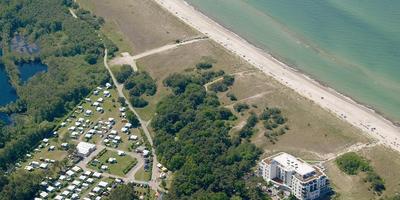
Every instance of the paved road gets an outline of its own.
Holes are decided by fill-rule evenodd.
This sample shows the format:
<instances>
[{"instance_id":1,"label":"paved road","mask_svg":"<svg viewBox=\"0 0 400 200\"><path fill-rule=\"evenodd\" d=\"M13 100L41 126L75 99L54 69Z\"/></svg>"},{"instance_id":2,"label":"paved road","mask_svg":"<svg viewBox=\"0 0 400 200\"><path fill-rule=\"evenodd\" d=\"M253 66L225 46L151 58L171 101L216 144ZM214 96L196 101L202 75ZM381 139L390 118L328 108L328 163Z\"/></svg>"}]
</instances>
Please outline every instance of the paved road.
<instances>
[{"instance_id":1,"label":"paved road","mask_svg":"<svg viewBox=\"0 0 400 200\"><path fill-rule=\"evenodd\" d=\"M117 89L119 97L123 97L125 100L127 104L129 109L136 115L139 120L141 124L141 127L145 134L148 140L152 147L153 147L153 143L152 138L148 129L146 125L147 123L146 121L142 120L131 104L125 96L123 92L123 85L118 83L109 66L107 62L107 60L108 52L106 48L104 58L104 64L108 71L113 81L113 82ZM159 186L157 178L159 177L159 172L156 165L158 164L157 157L154 148L151 149L151 150L153 157L153 167L151 180L149 183L150 187L156 191L159 189L158 184Z\"/></svg>"}]
</instances>

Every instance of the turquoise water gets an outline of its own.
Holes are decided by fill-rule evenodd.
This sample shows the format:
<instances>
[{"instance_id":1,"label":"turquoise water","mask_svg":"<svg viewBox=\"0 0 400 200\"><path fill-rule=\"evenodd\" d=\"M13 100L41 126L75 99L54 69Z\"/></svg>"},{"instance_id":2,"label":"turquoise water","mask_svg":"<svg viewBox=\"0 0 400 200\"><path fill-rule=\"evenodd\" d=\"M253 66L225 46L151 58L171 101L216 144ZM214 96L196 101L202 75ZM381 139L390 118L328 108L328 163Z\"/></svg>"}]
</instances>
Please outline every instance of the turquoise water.
<instances>
[{"instance_id":1,"label":"turquoise water","mask_svg":"<svg viewBox=\"0 0 400 200\"><path fill-rule=\"evenodd\" d=\"M320 81L357 100L373 107L396 121L400 121L400 1L344 0L252 0L187 0L193 5L206 14L240 35L252 43L268 51L277 57L303 71Z\"/></svg>"}]
</instances>

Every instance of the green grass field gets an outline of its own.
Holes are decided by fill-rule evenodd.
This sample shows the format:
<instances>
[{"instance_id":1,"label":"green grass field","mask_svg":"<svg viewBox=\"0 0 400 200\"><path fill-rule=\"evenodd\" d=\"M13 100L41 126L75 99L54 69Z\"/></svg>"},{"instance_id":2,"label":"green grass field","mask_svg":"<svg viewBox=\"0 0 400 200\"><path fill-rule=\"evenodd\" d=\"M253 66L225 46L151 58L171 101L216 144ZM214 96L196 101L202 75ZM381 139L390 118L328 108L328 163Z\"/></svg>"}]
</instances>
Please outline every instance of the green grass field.
<instances>
[{"instance_id":1,"label":"green grass field","mask_svg":"<svg viewBox=\"0 0 400 200\"><path fill-rule=\"evenodd\" d=\"M108 166L108 170L105 172L112 174L122 177L126 174L122 171L125 169L129 166L132 162L136 164L137 160L128 155L123 156L119 156L116 151L107 150L104 154L99 157L95 156L97 157L95 158L99 160L99 163L95 165L94 163L93 165L93 161L88 164L88 167L95 170L100 171L101 171L101 166L104 165ZM114 158L116 159L116 163L109 163L106 161L110 158Z\"/></svg>"},{"instance_id":2,"label":"green grass field","mask_svg":"<svg viewBox=\"0 0 400 200\"><path fill-rule=\"evenodd\" d=\"M151 174L150 172L146 172L143 167L135 174L135 178L136 180L145 181L149 181L151 178Z\"/></svg>"}]
</instances>

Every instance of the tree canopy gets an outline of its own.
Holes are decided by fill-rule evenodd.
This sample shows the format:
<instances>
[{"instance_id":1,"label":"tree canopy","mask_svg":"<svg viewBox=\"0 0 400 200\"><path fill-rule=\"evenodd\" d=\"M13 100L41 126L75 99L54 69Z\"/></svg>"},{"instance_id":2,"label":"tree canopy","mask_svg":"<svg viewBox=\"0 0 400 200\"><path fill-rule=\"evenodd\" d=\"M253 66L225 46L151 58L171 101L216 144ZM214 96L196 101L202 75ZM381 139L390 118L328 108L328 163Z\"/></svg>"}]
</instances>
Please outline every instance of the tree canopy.
<instances>
[{"instance_id":1,"label":"tree canopy","mask_svg":"<svg viewBox=\"0 0 400 200\"><path fill-rule=\"evenodd\" d=\"M203 75L195 74L173 74L164 81L165 85L171 88L173 94L164 98L157 106L157 114L151 123L156 133L155 142L156 151L161 162L171 170L175 171L171 190L167 197L169 199L228 199L235 196L245 199L265 199L264 195L251 196L250 194L260 194L247 187L243 176L248 173L260 154L260 150L252 144L245 141L237 142L228 135L230 127L228 122L235 119L234 115L228 110L220 106L218 98L215 94L206 92L203 85L206 80Z\"/></svg>"}]
</instances>

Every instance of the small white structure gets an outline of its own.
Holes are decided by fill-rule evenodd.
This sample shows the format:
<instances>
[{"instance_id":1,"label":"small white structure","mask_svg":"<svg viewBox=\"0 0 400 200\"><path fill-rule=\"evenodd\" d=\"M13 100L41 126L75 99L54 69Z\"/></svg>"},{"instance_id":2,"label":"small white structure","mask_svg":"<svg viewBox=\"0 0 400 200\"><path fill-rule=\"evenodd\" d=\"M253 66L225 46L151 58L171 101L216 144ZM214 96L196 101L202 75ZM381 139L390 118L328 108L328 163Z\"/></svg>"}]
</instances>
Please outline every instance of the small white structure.
<instances>
[{"instance_id":1,"label":"small white structure","mask_svg":"<svg viewBox=\"0 0 400 200\"><path fill-rule=\"evenodd\" d=\"M58 200L63 200L65 198L63 197L64 196L58 195L53 199Z\"/></svg>"},{"instance_id":2,"label":"small white structure","mask_svg":"<svg viewBox=\"0 0 400 200\"><path fill-rule=\"evenodd\" d=\"M86 135L85 133L85 138L90 139L94 136L93 135L89 133L87 133Z\"/></svg>"},{"instance_id":3,"label":"small white structure","mask_svg":"<svg viewBox=\"0 0 400 200\"><path fill-rule=\"evenodd\" d=\"M87 179L87 176L81 175L79 178L79 180L84 181Z\"/></svg>"},{"instance_id":4,"label":"small white structure","mask_svg":"<svg viewBox=\"0 0 400 200\"><path fill-rule=\"evenodd\" d=\"M108 159L107 162L110 163L116 163L116 158L112 158L112 157Z\"/></svg>"},{"instance_id":5,"label":"small white structure","mask_svg":"<svg viewBox=\"0 0 400 200\"><path fill-rule=\"evenodd\" d=\"M81 171L81 168L77 166L76 166L72 167L72 169L73 171L78 173L79 172Z\"/></svg>"},{"instance_id":6,"label":"small white structure","mask_svg":"<svg viewBox=\"0 0 400 200\"><path fill-rule=\"evenodd\" d=\"M165 174L164 172L160 174L159 178L162 179L166 178L166 172Z\"/></svg>"},{"instance_id":7,"label":"small white structure","mask_svg":"<svg viewBox=\"0 0 400 200\"><path fill-rule=\"evenodd\" d=\"M106 83L105 85L107 89L111 88L113 86L109 83Z\"/></svg>"},{"instance_id":8,"label":"small white structure","mask_svg":"<svg viewBox=\"0 0 400 200\"><path fill-rule=\"evenodd\" d=\"M99 98L98 97L97 102L101 103L105 100L103 98Z\"/></svg>"},{"instance_id":9,"label":"small white structure","mask_svg":"<svg viewBox=\"0 0 400 200\"><path fill-rule=\"evenodd\" d=\"M76 186L80 186L81 185L81 181L75 180L71 183Z\"/></svg>"},{"instance_id":10,"label":"small white structure","mask_svg":"<svg viewBox=\"0 0 400 200\"><path fill-rule=\"evenodd\" d=\"M95 107L99 107L100 105L100 103L98 102L94 102L93 105Z\"/></svg>"},{"instance_id":11,"label":"small white structure","mask_svg":"<svg viewBox=\"0 0 400 200\"><path fill-rule=\"evenodd\" d=\"M70 177L74 175L76 173L71 170L68 170L66 173L66 175Z\"/></svg>"},{"instance_id":12,"label":"small white structure","mask_svg":"<svg viewBox=\"0 0 400 200\"><path fill-rule=\"evenodd\" d=\"M99 172L94 172L93 175L93 177L97 178L101 178L102 176L103 175Z\"/></svg>"},{"instance_id":13,"label":"small white structure","mask_svg":"<svg viewBox=\"0 0 400 200\"><path fill-rule=\"evenodd\" d=\"M100 181L98 184L99 187L103 187L104 188L108 186L108 183L103 181Z\"/></svg>"},{"instance_id":14,"label":"small white structure","mask_svg":"<svg viewBox=\"0 0 400 200\"><path fill-rule=\"evenodd\" d=\"M62 142L61 147L66 148L68 148L69 144L67 143L63 143Z\"/></svg>"},{"instance_id":15,"label":"small white structure","mask_svg":"<svg viewBox=\"0 0 400 200\"><path fill-rule=\"evenodd\" d=\"M92 114L92 110L86 110L85 113L85 115L91 115Z\"/></svg>"},{"instance_id":16,"label":"small white structure","mask_svg":"<svg viewBox=\"0 0 400 200\"><path fill-rule=\"evenodd\" d=\"M120 108L119 109L120 112L125 112L126 111L126 107L122 107Z\"/></svg>"},{"instance_id":17,"label":"small white structure","mask_svg":"<svg viewBox=\"0 0 400 200\"><path fill-rule=\"evenodd\" d=\"M92 191L95 193L99 193L101 190L101 188L99 187L95 187L95 189L94 187Z\"/></svg>"},{"instance_id":18,"label":"small white structure","mask_svg":"<svg viewBox=\"0 0 400 200\"><path fill-rule=\"evenodd\" d=\"M54 151L55 149L55 145L54 147L53 145L49 147L49 151Z\"/></svg>"},{"instance_id":19,"label":"small white structure","mask_svg":"<svg viewBox=\"0 0 400 200\"><path fill-rule=\"evenodd\" d=\"M57 188L59 188L61 185L61 183L57 181L54 183L53 182L53 186Z\"/></svg>"},{"instance_id":20,"label":"small white structure","mask_svg":"<svg viewBox=\"0 0 400 200\"><path fill-rule=\"evenodd\" d=\"M86 171L85 170L84 175L89 177L90 175L91 177L92 172L90 171Z\"/></svg>"},{"instance_id":21,"label":"small white structure","mask_svg":"<svg viewBox=\"0 0 400 200\"><path fill-rule=\"evenodd\" d=\"M110 97L111 95L109 91L107 90L106 89L103 93L105 97Z\"/></svg>"},{"instance_id":22,"label":"small white structure","mask_svg":"<svg viewBox=\"0 0 400 200\"><path fill-rule=\"evenodd\" d=\"M76 193L75 193L71 195L71 199L78 199L79 197L80 196Z\"/></svg>"},{"instance_id":23,"label":"small white structure","mask_svg":"<svg viewBox=\"0 0 400 200\"><path fill-rule=\"evenodd\" d=\"M138 136L134 135L130 135L129 139L132 140L137 140L138 138Z\"/></svg>"},{"instance_id":24,"label":"small white structure","mask_svg":"<svg viewBox=\"0 0 400 200\"><path fill-rule=\"evenodd\" d=\"M102 165L101 168L103 170L107 170L108 168L108 166L106 165Z\"/></svg>"},{"instance_id":25,"label":"small white structure","mask_svg":"<svg viewBox=\"0 0 400 200\"><path fill-rule=\"evenodd\" d=\"M126 133L130 130L129 129L125 127L123 127L122 129L121 127L121 132Z\"/></svg>"},{"instance_id":26,"label":"small white structure","mask_svg":"<svg viewBox=\"0 0 400 200\"><path fill-rule=\"evenodd\" d=\"M92 184L94 181L94 179L93 178L89 178L85 181L88 183Z\"/></svg>"},{"instance_id":27,"label":"small white structure","mask_svg":"<svg viewBox=\"0 0 400 200\"><path fill-rule=\"evenodd\" d=\"M32 171L34 168L30 166L26 166L24 169L28 171Z\"/></svg>"},{"instance_id":28,"label":"small white structure","mask_svg":"<svg viewBox=\"0 0 400 200\"><path fill-rule=\"evenodd\" d=\"M48 165L47 163L41 163L39 167L42 169L47 169Z\"/></svg>"},{"instance_id":29,"label":"small white structure","mask_svg":"<svg viewBox=\"0 0 400 200\"><path fill-rule=\"evenodd\" d=\"M49 139L48 138L44 138L43 141L44 143L48 143Z\"/></svg>"},{"instance_id":30,"label":"small white structure","mask_svg":"<svg viewBox=\"0 0 400 200\"><path fill-rule=\"evenodd\" d=\"M77 146L77 151L78 155L86 157L86 156L91 155L89 154L96 150L96 145L94 144L89 143L85 142L80 142Z\"/></svg>"},{"instance_id":31,"label":"small white structure","mask_svg":"<svg viewBox=\"0 0 400 200\"><path fill-rule=\"evenodd\" d=\"M73 138L77 138L79 134L79 133L75 131L71 133L71 137Z\"/></svg>"},{"instance_id":32,"label":"small white structure","mask_svg":"<svg viewBox=\"0 0 400 200\"><path fill-rule=\"evenodd\" d=\"M32 161L30 164L30 166L34 167L35 168L39 167L40 163L36 161Z\"/></svg>"},{"instance_id":33,"label":"small white structure","mask_svg":"<svg viewBox=\"0 0 400 200\"><path fill-rule=\"evenodd\" d=\"M132 128L132 124L130 123L126 123L124 126L124 127L129 129Z\"/></svg>"},{"instance_id":34,"label":"small white structure","mask_svg":"<svg viewBox=\"0 0 400 200\"><path fill-rule=\"evenodd\" d=\"M40 197L43 198L47 198L48 197L48 193L43 191L43 192L40 193Z\"/></svg>"},{"instance_id":35,"label":"small white structure","mask_svg":"<svg viewBox=\"0 0 400 200\"><path fill-rule=\"evenodd\" d=\"M98 112L103 112L105 110L101 107L97 107L96 110Z\"/></svg>"},{"instance_id":36,"label":"small white structure","mask_svg":"<svg viewBox=\"0 0 400 200\"><path fill-rule=\"evenodd\" d=\"M69 196L70 192L71 191L66 190L64 191L63 191L61 195L67 197Z\"/></svg>"},{"instance_id":37,"label":"small white structure","mask_svg":"<svg viewBox=\"0 0 400 200\"><path fill-rule=\"evenodd\" d=\"M119 133L115 130L111 130L110 133L114 135L117 135Z\"/></svg>"},{"instance_id":38,"label":"small white structure","mask_svg":"<svg viewBox=\"0 0 400 200\"><path fill-rule=\"evenodd\" d=\"M149 151L147 150L143 150L143 153L142 153L144 157L147 157L149 155Z\"/></svg>"},{"instance_id":39,"label":"small white structure","mask_svg":"<svg viewBox=\"0 0 400 200\"><path fill-rule=\"evenodd\" d=\"M49 192L51 192L55 190L56 189L52 186L49 186L45 189Z\"/></svg>"},{"instance_id":40,"label":"small white structure","mask_svg":"<svg viewBox=\"0 0 400 200\"><path fill-rule=\"evenodd\" d=\"M64 180L66 179L66 176L64 175L60 175L59 180L63 181Z\"/></svg>"},{"instance_id":41,"label":"small white structure","mask_svg":"<svg viewBox=\"0 0 400 200\"><path fill-rule=\"evenodd\" d=\"M76 187L75 185L69 185L67 188L67 190L72 191L74 191Z\"/></svg>"},{"instance_id":42,"label":"small white structure","mask_svg":"<svg viewBox=\"0 0 400 200\"><path fill-rule=\"evenodd\" d=\"M125 156L126 154L124 151L118 150L118 155L121 156Z\"/></svg>"}]
</instances>

